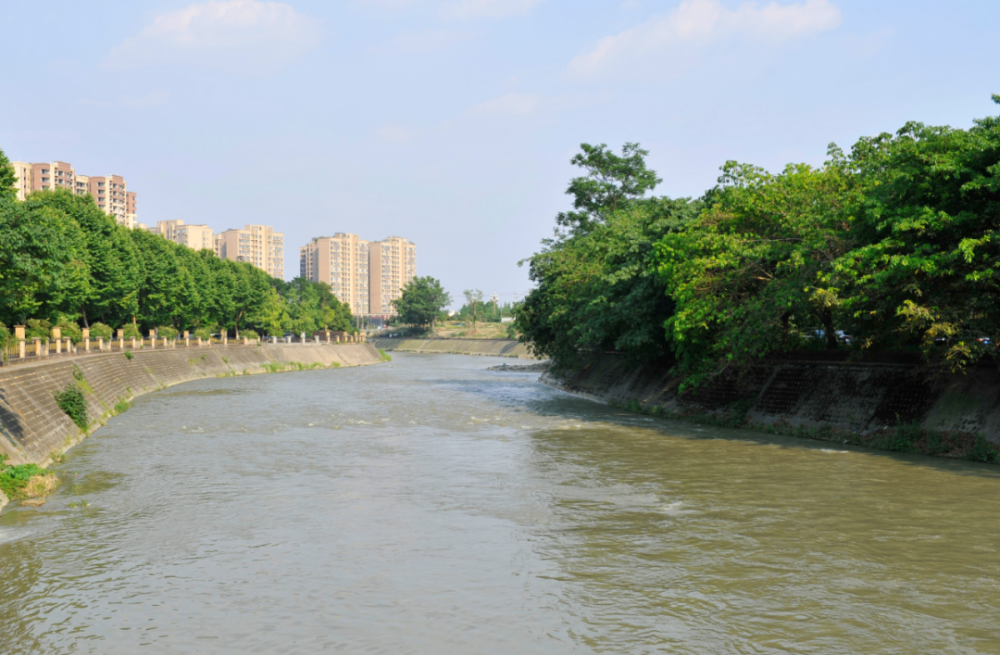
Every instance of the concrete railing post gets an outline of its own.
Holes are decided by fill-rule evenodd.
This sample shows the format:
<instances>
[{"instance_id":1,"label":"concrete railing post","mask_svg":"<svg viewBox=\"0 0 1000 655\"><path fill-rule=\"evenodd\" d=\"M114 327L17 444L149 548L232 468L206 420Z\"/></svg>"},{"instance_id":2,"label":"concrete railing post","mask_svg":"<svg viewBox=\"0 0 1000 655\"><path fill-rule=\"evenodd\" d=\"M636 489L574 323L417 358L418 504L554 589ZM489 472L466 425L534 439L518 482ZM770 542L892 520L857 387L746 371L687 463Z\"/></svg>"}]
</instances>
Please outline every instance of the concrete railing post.
<instances>
[{"instance_id":1,"label":"concrete railing post","mask_svg":"<svg viewBox=\"0 0 1000 655\"><path fill-rule=\"evenodd\" d=\"M51 329L51 339L55 342L56 348L56 354L61 354L61 329L57 327Z\"/></svg>"},{"instance_id":2,"label":"concrete railing post","mask_svg":"<svg viewBox=\"0 0 1000 655\"><path fill-rule=\"evenodd\" d=\"M131 347L134 351L136 348L136 338L133 336L131 339Z\"/></svg>"},{"instance_id":3,"label":"concrete railing post","mask_svg":"<svg viewBox=\"0 0 1000 655\"><path fill-rule=\"evenodd\" d=\"M98 351L103 351L104 349L103 339L102 337L98 337L97 341L98 345Z\"/></svg>"},{"instance_id":4,"label":"concrete railing post","mask_svg":"<svg viewBox=\"0 0 1000 655\"><path fill-rule=\"evenodd\" d=\"M64 338L64 349L66 353L75 353L75 350L73 346L70 338Z\"/></svg>"},{"instance_id":5,"label":"concrete railing post","mask_svg":"<svg viewBox=\"0 0 1000 655\"><path fill-rule=\"evenodd\" d=\"M18 341L19 357L21 359L26 359L26 346L25 341L26 340L22 339Z\"/></svg>"},{"instance_id":6,"label":"concrete railing post","mask_svg":"<svg viewBox=\"0 0 1000 655\"><path fill-rule=\"evenodd\" d=\"M85 353L90 351L90 339L88 335L84 340L84 349Z\"/></svg>"},{"instance_id":7,"label":"concrete railing post","mask_svg":"<svg viewBox=\"0 0 1000 655\"><path fill-rule=\"evenodd\" d=\"M39 338L35 340L36 344L36 355L44 357L48 357L48 339L43 339Z\"/></svg>"},{"instance_id":8,"label":"concrete railing post","mask_svg":"<svg viewBox=\"0 0 1000 655\"><path fill-rule=\"evenodd\" d=\"M197 347L202 347L202 340L200 336L195 338L197 338Z\"/></svg>"},{"instance_id":9,"label":"concrete railing post","mask_svg":"<svg viewBox=\"0 0 1000 655\"><path fill-rule=\"evenodd\" d=\"M155 349L156 345L156 331L154 330L150 330L149 333L149 339L151 344L151 348Z\"/></svg>"}]
</instances>

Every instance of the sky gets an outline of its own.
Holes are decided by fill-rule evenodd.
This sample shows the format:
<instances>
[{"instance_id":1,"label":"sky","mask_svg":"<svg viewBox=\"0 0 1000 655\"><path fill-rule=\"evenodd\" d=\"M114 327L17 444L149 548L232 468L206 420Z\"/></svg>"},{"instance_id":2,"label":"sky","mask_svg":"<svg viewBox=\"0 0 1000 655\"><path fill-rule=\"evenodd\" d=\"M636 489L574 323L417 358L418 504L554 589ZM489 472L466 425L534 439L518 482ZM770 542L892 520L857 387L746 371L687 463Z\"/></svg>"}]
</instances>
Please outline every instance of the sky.
<instances>
[{"instance_id":1,"label":"sky","mask_svg":"<svg viewBox=\"0 0 1000 655\"><path fill-rule=\"evenodd\" d=\"M418 246L418 274L438 277L456 300L469 288L510 301L532 288L526 268L517 265L552 234L555 214L571 206L564 189L578 171L569 162L582 144L638 142L650 152L648 163L664 179L655 194L695 198L713 186L724 162L736 159L779 171L787 162L821 164L832 141L847 149L860 137L895 131L909 121L968 128L974 118L1000 114L990 95L1000 92L1000 3L995 0L815 0L760 2L720 0L323 0L52 1L0 3L0 54L6 61L0 93L0 146L12 161L69 161L80 175L122 174L137 197L140 222L177 219L222 230L250 224L269 224L285 234L285 279L298 276L298 249L313 237L348 231L369 240L402 235Z\"/></svg>"}]
</instances>

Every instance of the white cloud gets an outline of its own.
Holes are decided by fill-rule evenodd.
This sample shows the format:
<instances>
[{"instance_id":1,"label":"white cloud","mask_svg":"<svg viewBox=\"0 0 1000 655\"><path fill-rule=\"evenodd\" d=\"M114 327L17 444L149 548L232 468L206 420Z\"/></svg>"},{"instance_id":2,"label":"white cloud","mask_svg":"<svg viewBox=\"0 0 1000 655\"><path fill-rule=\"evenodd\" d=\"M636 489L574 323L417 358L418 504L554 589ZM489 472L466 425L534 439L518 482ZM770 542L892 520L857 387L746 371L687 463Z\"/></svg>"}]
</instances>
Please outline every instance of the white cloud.
<instances>
[{"instance_id":1,"label":"white cloud","mask_svg":"<svg viewBox=\"0 0 1000 655\"><path fill-rule=\"evenodd\" d=\"M442 18L461 20L469 20L489 18L499 18L518 15L524 15L530 12L535 5L540 4L543 0L456 0L442 5L438 11Z\"/></svg>"},{"instance_id":2,"label":"white cloud","mask_svg":"<svg viewBox=\"0 0 1000 655\"><path fill-rule=\"evenodd\" d=\"M571 74L580 77L598 77L616 73L637 62L655 59L660 67L677 69L690 64L704 46L732 39L741 39L769 44L775 44L812 35L835 28L840 24L841 18L838 8L828 0L807 0L793 4L744 2L735 9L728 9L718 0L685 0L669 15L654 17L642 25L599 40L594 48L572 60L569 67Z\"/></svg>"},{"instance_id":3,"label":"white cloud","mask_svg":"<svg viewBox=\"0 0 1000 655\"><path fill-rule=\"evenodd\" d=\"M398 125L390 124L381 127L375 130L375 136L382 141L393 144L402 144L412 141L417 135L415 131L409 129Z\"/></svg>"},{"instance_id":4,"label":"white cloud","mask_svg":"<svg viewBox=\"0 0 1000 655\"><path fill-rule=\"evenodd\" d=\"M210 0L156 16L153 22L112 50L104 62L107 67L118 69L133 69L153 65L187 65L214 70L254 76L273 73L319 43L321 36L317 20L298 13L289 5L276 2L262 2L255 0Z\"/></svg>"},{"instance_id":5,"label":"white cloud","mask_svg":"<svg viewBox=\"0 0 1000 655\"><path fill-rule=\"evenodd\" d=\"M445 50L472 38L472 33L447 30L431 30L423 32L399 34L384 51L389 54L404 54L417 55L428 54Z\"/></svg>"}]
</instances>

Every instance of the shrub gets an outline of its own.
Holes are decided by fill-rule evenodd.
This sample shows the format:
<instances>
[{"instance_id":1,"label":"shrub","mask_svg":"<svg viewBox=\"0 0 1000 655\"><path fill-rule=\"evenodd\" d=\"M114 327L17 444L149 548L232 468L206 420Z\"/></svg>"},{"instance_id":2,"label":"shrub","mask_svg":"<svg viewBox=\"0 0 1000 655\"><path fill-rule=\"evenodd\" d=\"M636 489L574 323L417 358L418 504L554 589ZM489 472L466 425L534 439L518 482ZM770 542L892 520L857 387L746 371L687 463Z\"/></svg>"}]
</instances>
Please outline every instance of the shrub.
<instances>
[{"instance_id":1,"label":"shrub","mask_svg":"<svg viewBox=\"0 0 1000 655\"><path fill-rule=\"evenodd\" d=\"M101 338L105 340L110 340L114 333L112 327L100 322L91 324L90 329L91 339Z\"/></svg>"},{"instance_id":2,"label":"shrub","mask_svg":"<svg viewBox=\"0 0 1000 655\"><path fill-rule=\"evenodd\" d=\"M133 323L123 325L124 331L124 338L129 339L134 338L139 339L143 338L141 332L137 325Z\"/></svg>"},{"instance_id":3,"label":"shrub","mask_svg":"<svg viewBox=\"0 0 1000 655\"><path fill-rule=\"evenodd\" d=\"M79 325L74 321L72 321L65 317L60 317L55 326L60 328L61 332L61 338L68 338L74 343L80 343L82 340L82 331Z\"/></svg>"},{"instance_id":4,"label":"shrub","mask_svg":"<svg viewBox=\"0 0 1000 655\"><path fill-rule=\"evenodd\" d=\"M26 498L30 495L41 495L37 492L44 490L50 490L54 486L55 476L35 464L29 464L13 466L8 466L0 459L0 489L10 500L20 500Z\"/></svg>"},{"instance_id":5,"label":"shrub","mask_svg":"<svg viewBox=\"0 0 1000 655\"><path fill-rule=\"evenodd\" d=\"M4 347L9 343L11 339L11 335L9 331L4 324L0 321L0 348Z\"/></svg>"},{"instance_id":6,"label":"shrub","mask_svg":"<svg viewBox=\"0 0 1000 655\"><path fill-rule=\"evenodd\" d=\"M134 354L130 351L125 351L123 355L127 358L125 359L131 360L134 358Z\"/></svg>"},{"instance_id":7,"label":"shrub","mask_svg":"<svg viewBox=\"0 0 1000 655\"><path fill-rule=\"evenodd\" d=\"M26 339L39 338L46 339L51 337L51 324L48 320L40 319L31 319L26 322Z\"/></svg>"},{"instance_id":8,"label":"shrub","mask_svg":"<svg viewBox=\"0 0 1000 655\"><path fill-rule=\"evenodd\" d=\"M252 340L256 340L259 336L256 331L247 329L240 332L240 337L245 337Z\"/></svg>"},{"instance_id":9,"label":"shrub","mask_svg":"<svg viewBox=\"0 0 1000 655\"><path fill-rule=\"evenodd\" d=\"M84 430L88 427L87 409L86 400L84 394L81 389L74 385L70 385L61 392L55 393L55 400L62 411L68 415L79 428Z\"/></svg>"},{"instance_id":10,"label":"shrub","mask_svg":"<svg viewBox=\"0 0 1000 655\"><path fill-rule=\"evenodd\" d=\"M178 330L170 326L165 326L156 328L158 338L175 339L179 333Z\"/></svg>"},{"instance_id":11,"label":"shrub","mask_svg":"<svg viewBox=\"0 0 1000 655\"><path fill-rule=\"evenodd\" d=\"M193 334L194 337L200 338L205 341L209 340L211 336L212 332L212 328L207 326L196 329Z\"/></svg>"},{"instance_id":12,"label":"shrub","mask_svg":"<svg viewBox=\"0 0 1000 655\"><path fill-rule=\"evenodd\" d=\"M991 462L1000 460L1000 453L997 448L981 435L977 434L973 445L966 454L967 459L982 462Z\"/></svg>"}]
</instances>

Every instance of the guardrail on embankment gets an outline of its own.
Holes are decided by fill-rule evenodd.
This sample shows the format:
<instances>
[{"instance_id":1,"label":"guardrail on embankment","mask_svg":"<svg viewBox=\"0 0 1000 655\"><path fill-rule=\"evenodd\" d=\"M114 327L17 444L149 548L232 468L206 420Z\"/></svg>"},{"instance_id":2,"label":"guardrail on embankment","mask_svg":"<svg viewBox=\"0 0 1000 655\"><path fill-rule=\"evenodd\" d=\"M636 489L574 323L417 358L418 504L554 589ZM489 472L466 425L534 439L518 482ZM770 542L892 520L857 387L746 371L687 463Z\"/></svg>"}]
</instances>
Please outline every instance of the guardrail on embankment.
<instances>
[{"instance_id":1,"label":"guardrail on embankment","mask_svg":"<svg viewBox=\"0 0 1000 655\"><path fill-rule=\"evenodd\" d=\"M373 338L368 341L381 350L404 352L446 354L455 354L535 359L525 344L513 340L497 339L455 339L435 338L425 339L391 338Z\"/></svg>"}]
</instances>

